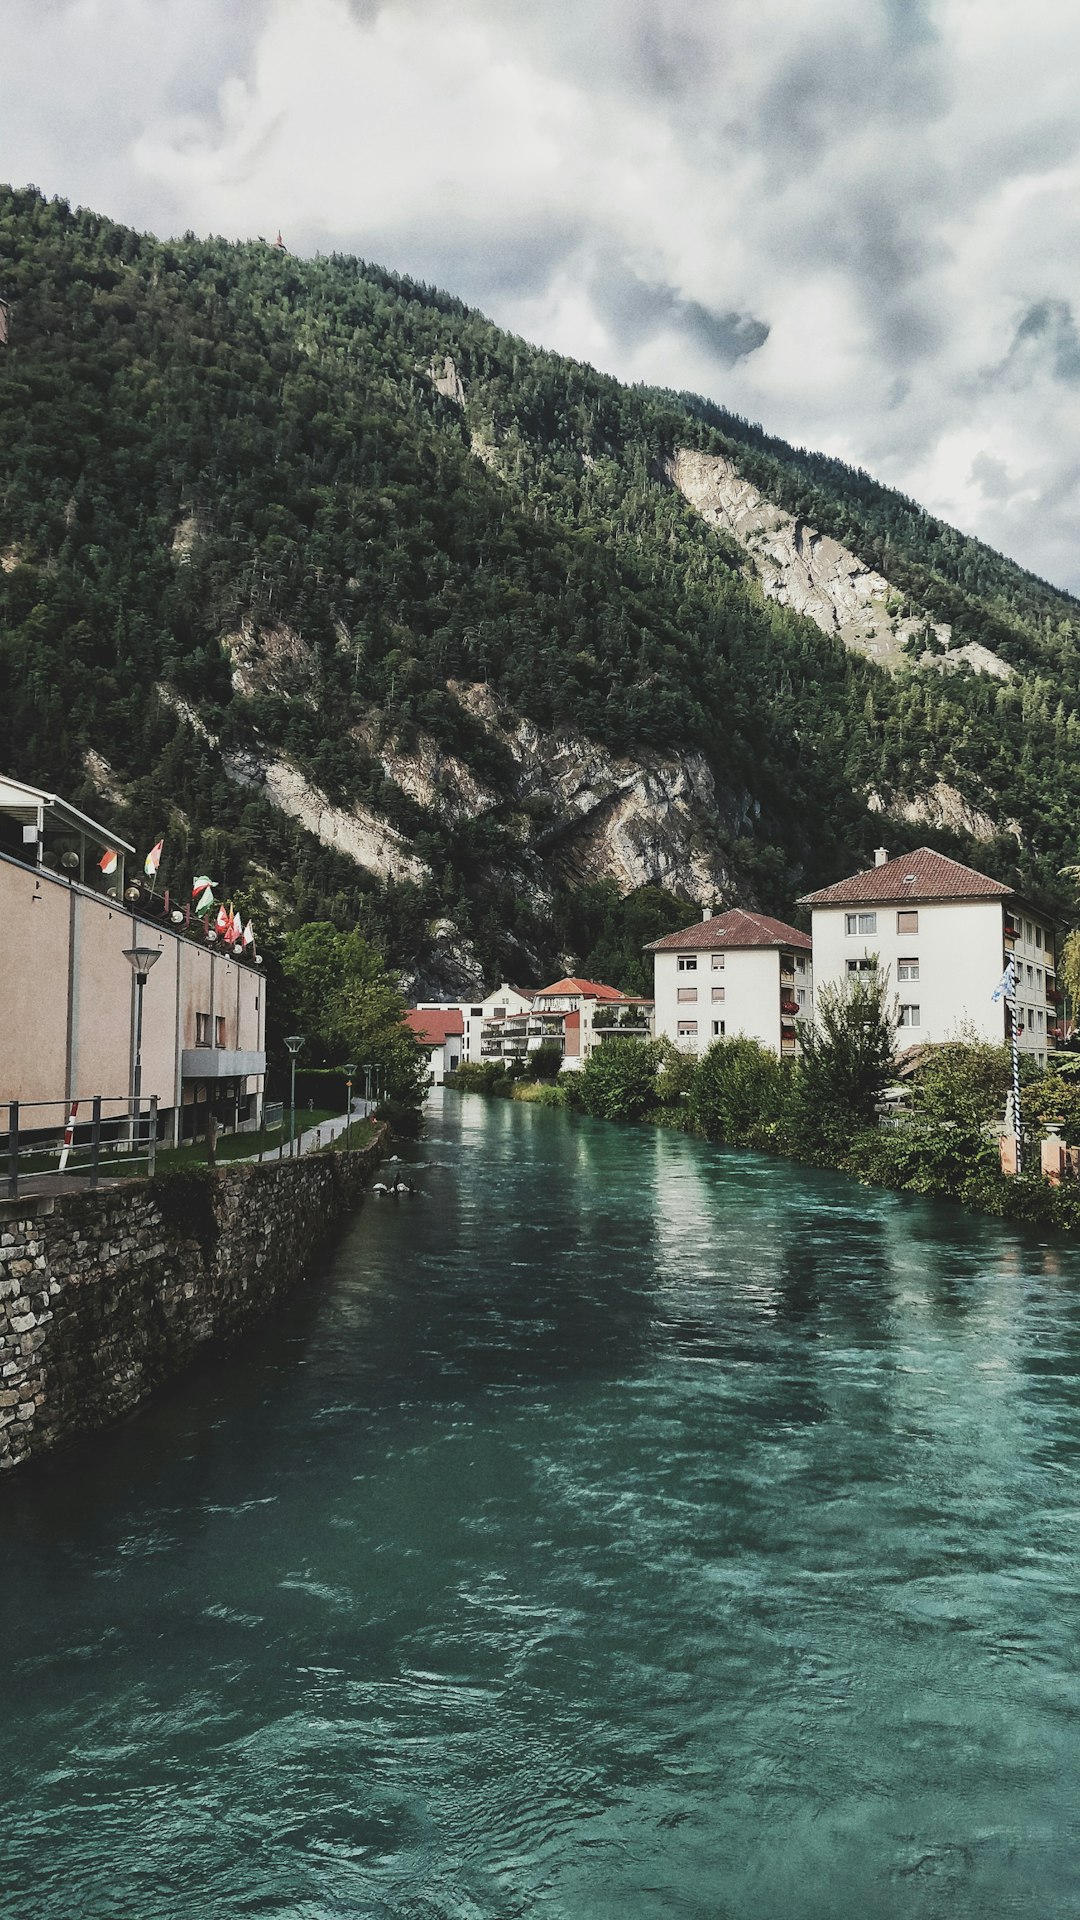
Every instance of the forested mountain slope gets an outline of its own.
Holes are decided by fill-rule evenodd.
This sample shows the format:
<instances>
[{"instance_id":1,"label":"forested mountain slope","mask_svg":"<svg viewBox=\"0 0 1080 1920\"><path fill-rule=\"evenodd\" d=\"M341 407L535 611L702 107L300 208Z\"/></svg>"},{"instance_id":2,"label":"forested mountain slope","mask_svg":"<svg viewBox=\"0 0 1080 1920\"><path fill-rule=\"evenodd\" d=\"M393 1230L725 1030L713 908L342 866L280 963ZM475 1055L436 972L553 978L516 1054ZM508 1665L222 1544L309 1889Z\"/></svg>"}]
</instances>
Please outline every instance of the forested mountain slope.
<instances>
[{"instance_id":1,"label":"forested mountain slope","mask_svg":"<svg viewBox=\"0 0 1080 1920\"><path fill-rule=\"evenodd\" d=\"M721 896L789 915L797 892L836 878L884 838L895 848L928 839L1030 888L1052 890L1076 850L1080 806L1080 606L840 463L788 448L704 400L620 384L506 335L454 299L349 258L299 260L263 243L159 242L27 191L0 190L0 293L10 306L10 342L0 348L0 766L105 814L141 844L166 833L166 868L180 885L199 867L280 920L329 916L369 931L429 985L546 972L587 940L605 879L622 894L655 882L695 902ZM679 475L703 473L754 506L750 517L703 510ZM835 578L850 620L829 612Z\"/></svg>"}]
</instances>

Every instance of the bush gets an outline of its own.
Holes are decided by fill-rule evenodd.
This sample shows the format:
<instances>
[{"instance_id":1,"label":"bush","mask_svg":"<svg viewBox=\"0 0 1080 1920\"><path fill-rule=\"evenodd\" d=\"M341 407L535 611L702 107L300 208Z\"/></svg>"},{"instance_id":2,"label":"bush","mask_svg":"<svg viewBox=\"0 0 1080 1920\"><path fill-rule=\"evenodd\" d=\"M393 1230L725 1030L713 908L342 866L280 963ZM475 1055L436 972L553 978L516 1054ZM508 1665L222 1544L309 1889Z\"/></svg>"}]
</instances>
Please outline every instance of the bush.
<instances>
[{"instance_id":1,"label":"bush","mask_svg":"<svg viewBox=\"0 0 1080 1920\"><path fill-rule=\"evenodd\" d=\"M689 1113L694 1128L706 1137L734 1145L769 1146L777 1143L788 1087L787 1071L778 1057L755 1040L744 1036L714 1042L696 1065L689 1094Z\"/></svg>"},{"instance_id":2,"label":"bush","mask_svg":"<svg viewBox=\"0 0 1080 1920\"><path fill-rule=\"evenodd\" d=\"M660 1063L660 1048L656 1042L613 1038L597 1046L576 1078L576 1102L593 1117L626 1121L635 1121L658 1102L657 1073Z\"/></svg>"},{"instance_id":3,"label":"bush","mask_svg":"<svg viewBox=\"0 0 1080 1920\"><path fill-rule=\"evenodd\" d=\"M539 1081L552 1081L556 1079L563 1065L563 1051L557 1044L545 1042L528 1057L528 1071L533 1079Z\"/></svg>"},{"instance_id":4,"label":"bush","mask_svg":"<svg viewBox=\"0 0 1080 1920\"><path fill-rule=\"evenodd\" d=\"M929 1048L912 1084L913 1111L930 1119L979 1128L1002 1120L1012 1078L1010 1049L981 1042L972 1036Z\"/></svg>"},{"instance_id":5,"label":"bush","mask_svg":"<svg viewBox=\"0 0 1080 1920\"><path fill-rule=\"evenodd\" d=\"M888 1001L888 973L875 967L870 971L847 976L840 985L826 984L817 995L815 1022L802 1032L802 1054L794 1084L793 1118L796 1148L841 1150L854 1131L873 1122L881 1093L891 1076L896 1030L895 1012Z\"/></svg>"}]
</instances>

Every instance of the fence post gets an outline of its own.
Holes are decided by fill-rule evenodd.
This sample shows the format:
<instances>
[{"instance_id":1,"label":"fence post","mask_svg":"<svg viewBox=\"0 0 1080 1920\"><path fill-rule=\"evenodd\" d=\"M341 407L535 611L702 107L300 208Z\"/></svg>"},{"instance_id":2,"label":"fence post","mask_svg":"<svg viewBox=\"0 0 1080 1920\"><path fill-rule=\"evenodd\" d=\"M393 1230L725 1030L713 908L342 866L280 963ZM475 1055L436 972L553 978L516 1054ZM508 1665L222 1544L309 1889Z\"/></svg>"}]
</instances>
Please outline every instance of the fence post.
<instances>
[{"instance_id":1,"label":"fence post","mask_svg":"<svg viewBox=\"0 0 1080 1920\"><path fill-rule=\"evenodd\" d=\"M10 1199L17 1199L18 1195L19 1135L19 1101L10 1101L8 1105L8 1165L7 1194Z\"/></svg>"},{"instance_id":2,"label":"fence post","mask_svg":"<svg viewBox=\"0 0 1080 1920\"><path fill-rule=\"evenodd\" d=\"M158 1123L158 1095L152 1095L150 1101L149 1128L147 1163L148 1178L153 1178L155 1173Z\"/></svg>"},{"instance_id":3,"label":"fence post","mask_svg":"<svg viewBox=\"0 0 1080 1920\"><path fill-rule=\"evenodd\" d=\"M91 1152L90 1183L92 1189L98 1187L100 1172L101 1123L102 1096L99 1095L93 1097L92 1106Z\"/></svg>"}]
</instances>

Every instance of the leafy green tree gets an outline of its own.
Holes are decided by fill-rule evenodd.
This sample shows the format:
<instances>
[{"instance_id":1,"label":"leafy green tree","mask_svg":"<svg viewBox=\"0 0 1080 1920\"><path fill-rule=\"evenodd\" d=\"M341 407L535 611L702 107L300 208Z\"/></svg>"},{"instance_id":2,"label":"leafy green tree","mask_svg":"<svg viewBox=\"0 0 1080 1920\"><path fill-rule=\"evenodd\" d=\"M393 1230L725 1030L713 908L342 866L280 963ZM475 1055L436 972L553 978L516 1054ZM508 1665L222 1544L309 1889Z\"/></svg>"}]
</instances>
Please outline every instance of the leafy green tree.
<instances>
[{"instance_id":1,"label":"leafy green tree","mask_svg":"<svg viewBox=\"0 0 1080 1920\"><path fill-rule=\"evenodd\" d=\"M788 1075L778 1056L750 1037L735 1036L714 1042L698 1062L690 1091L689 1108L692 1125L706 1137L735 1145L765 1145L774 1142L784 1109Z\"/></svg>"},{"instance_id":2,"label":"leafy green tree","mask_svg":"<svg viewBox=\"0 0 1080 1920\"><path fill-rule=\"evenodd\" d=\"M793 1113L796 1142L811 1146L844 1139L856 1128L874 1123L878 1100L892 1073L896 1031L895 1002L890 998L888 969L875 968L849 976L839 985L825 984L816 995L815 1020L802 1031L802 1055L798 1065Z\"/></svg>"},{"instance_id":3,"label":"leafy green tree","mask_svg":"<svg viewBox=\"0 0 1080 1920\"><path fill-rule=\"evenodd\" d=\"M657 1073L661 1057L657 1042L611 1039L596 1047L586 1064L574 1078L575 1103L595 1118L624 1121L638 1120L657 1103Z\"/></svg>"},{"instance_id":4,"label":"leafy green tree","mask_svg":"<svg viewBox=\"0 0 1080 1920\"><path fill-rule=\"evenodd\" d=\"M328 923L315 923L288 932L282 943L281 970L288 987L299 1030L322 1051L324 1059L337 1063L350 1056L358 1063L370 1063L378 1068L390 1099L412 1105L421 1097L427 1063L403 1023L405 1007L401 992L379 955L358 932L343 933Z\"/></svg>"},{"instance_id":5,"label":"leafy green tree","mask_svg":"<svg viewBox=\"0 0 1080 1920\"><path fill-rule=\"evenodd\" d=\"M912 1083L912 1108L919 1117L975 1130L1003 1120L1007 1096L1012 1084L1011 1055L1009 1048L979 1041L973 1033L929 1049Z\"/></svg>"},{"instance_id":6,"label":"leafy green tree","mask_svg":"<svg viewBox=\"0 0 1080 1920\"><path fill-rule=\"evenodd\" d=\"M563 1054L561 1048L555 1044L543 1043L528 1056L528 1069L529 1077L541 1081L553 1081L560 1073L563 1062Z\"/></svg>"}]
</instances>

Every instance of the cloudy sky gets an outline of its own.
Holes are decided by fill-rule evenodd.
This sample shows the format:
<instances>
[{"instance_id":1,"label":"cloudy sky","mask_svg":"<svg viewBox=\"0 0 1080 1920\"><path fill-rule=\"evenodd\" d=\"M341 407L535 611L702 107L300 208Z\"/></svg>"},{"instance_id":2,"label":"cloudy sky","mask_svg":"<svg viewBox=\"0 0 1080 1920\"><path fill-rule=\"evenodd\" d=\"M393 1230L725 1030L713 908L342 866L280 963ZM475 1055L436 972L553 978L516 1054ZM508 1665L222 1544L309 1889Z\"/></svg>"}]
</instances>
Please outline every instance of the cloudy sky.
<instances>
[{"instance_id":1,"label":"cloudy sky","mask_svg":"<svg viewBox=\"0 0 1080 1920\"><path fill-rule=\"evenodd\" d=\"M295 252L342 248L444 285L531 338L623 376L698 389L786 437L859 463L1059 584L1080 589L1080 9L1062 0L591 0L4 0L0 93L0 174L157 232L282 233Z\"/></svg>"}]
</instances>

